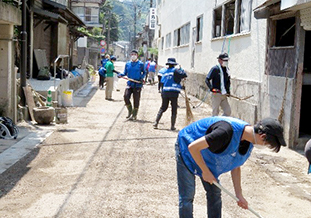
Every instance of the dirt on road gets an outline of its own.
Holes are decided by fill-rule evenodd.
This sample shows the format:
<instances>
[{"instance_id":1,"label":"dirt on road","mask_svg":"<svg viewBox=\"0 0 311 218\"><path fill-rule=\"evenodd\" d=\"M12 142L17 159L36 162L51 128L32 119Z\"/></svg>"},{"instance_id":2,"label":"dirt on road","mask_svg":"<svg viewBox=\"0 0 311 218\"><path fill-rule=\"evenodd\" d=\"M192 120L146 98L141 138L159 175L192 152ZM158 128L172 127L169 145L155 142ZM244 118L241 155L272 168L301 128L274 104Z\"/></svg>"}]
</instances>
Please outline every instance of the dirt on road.
<instances>
[{"instance_id":1,"label":"dirt on road","mask_svg":"<svg viewBox=\"0 0 311 218\"><path fill-rule=\"evenodd\" d=\"M56 125L54 133L28 155L0 176L0 217L20 218L63 217L174 217L178 217L178 197L174 145L178 131L170 131L170 108L164 114L157 130L153 129L152 125L161 103L161 98L156 86L146 85L142 91L141 102L137 121L129 121L125 119L128 110L124 107L123 96L126 80L119 79L118 86L119 92L113 91L113 101L105 101L105 91L96 88L86 96L80 95L75 98L75 107L68 108L68 124ZM242 168L242 182L243 194L252 208L264 217L273 218L311 218L311 176L306 174L307 164L305 157L299 153L283 147L280 152L276 154L268 150L254 150L251 157ZM240 208L230 197L223 193L223 218L251 218L255 216L248 211ZM206 201L203 188L198 178L194 206L194 216L199 218L206 217ZM176 126L179 130L184 127L186 110L184 100L180 96L177 122ZM196 120L211 115L211 108L204 104L198 108L192 110ZM230 173L220 176L221 184L234 193ZM125 63L117 63L117 70L122 71ZM198 100L190 96L192 104L199 104Z\"/></svg>"}]
</instances>

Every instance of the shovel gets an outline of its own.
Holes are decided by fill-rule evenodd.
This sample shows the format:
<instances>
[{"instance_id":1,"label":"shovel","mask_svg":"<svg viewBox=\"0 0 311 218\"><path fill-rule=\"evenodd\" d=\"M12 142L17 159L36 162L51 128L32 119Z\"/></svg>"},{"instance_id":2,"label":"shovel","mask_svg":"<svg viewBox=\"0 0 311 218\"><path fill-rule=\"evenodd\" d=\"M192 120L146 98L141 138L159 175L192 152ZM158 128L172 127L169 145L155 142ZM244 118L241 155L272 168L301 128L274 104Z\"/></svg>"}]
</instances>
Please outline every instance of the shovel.
<instances>
[{"instance_id":1,"label":"shovel","mask_svg":"<svg viewBox=\"0 0 311 218\"><path fill-rule=\"evenodd\" d=\"M239 200L238 198L222 186L218 183L216 182L212 183L231 197L236 201L238 202ZM251 208L248 206L248 210L258 217L259 218L263 218L261 215L256 212Z\"/></svg>"}]
</instances>

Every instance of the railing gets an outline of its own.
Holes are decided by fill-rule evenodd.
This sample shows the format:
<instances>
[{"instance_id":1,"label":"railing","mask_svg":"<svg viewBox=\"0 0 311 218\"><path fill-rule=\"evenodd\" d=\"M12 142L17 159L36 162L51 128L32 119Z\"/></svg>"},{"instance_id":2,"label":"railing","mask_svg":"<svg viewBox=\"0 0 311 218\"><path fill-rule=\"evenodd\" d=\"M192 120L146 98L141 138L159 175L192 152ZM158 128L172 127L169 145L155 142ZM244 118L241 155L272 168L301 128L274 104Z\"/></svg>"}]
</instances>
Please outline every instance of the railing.
<instances>
[{"instance_id":1,"label":"railing","mask_svg":"<svg viewBox=\"0 0 311 218\"><path fill-rule=\"evenodd\" d=\"M69 55L60 55L55 59L54 64L54 89L55 91L55 86L56 86L55 82L56 76L56 64L59 59L61 59L68 58L68 72L69 74ZM63 79L63 74L61 71L61 79ZM61 68L63 69L63 62L62 60Z\"/></svg>"}]
</instances>

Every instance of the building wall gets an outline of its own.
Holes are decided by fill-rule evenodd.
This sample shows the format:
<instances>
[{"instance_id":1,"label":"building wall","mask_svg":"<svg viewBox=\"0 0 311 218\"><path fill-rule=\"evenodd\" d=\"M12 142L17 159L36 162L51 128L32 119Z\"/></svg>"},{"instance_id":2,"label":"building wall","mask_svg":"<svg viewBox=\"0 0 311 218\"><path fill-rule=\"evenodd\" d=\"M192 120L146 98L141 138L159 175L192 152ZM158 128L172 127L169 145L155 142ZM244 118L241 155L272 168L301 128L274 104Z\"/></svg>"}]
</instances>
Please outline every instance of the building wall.
<instances>
[{"instance_id":1,"label":"building wall","mask_svg":"<svg viewBox=\"0 0 311 218\"><path fill-rule=\"evenodd\" d=\"M14 53L14 46L12 41L13 37L14 25L21 25L21 11L17 8L6 3L0 2L0 109L3 114L1 116L8 116L16 122L17 120L17 101L16 78L16 74L14 68L14 59L13 61Z\"/></svg>"},{"instance_id":2,"label":"building wall","mask_svg":"<svg viewBox=\"0 0 311 218\"><path fill-rule=\"evenodd\" d=\"M162 5L158 5L158 11L159 23L161 24L156 31L156 37L158 42L159 56L159 64L164 65L168 57L175 57L185 70L189 72L189 81L201 85L197 86L188 85L190 92L198 97L203 98L207 89L204 80L211 67L217 64L217 57L221 52L225 52L229 53L230 59L229 64L232 80L232 94L242 97L254 94L254 96L247 101L254 114L257 109L252 106L258 104L259 98L258 92L260 88L259 84L263 81L265 61L266 33L266 20L256 20L252 15L251 22L251 30L244 33L235 34L229 37L220 37L212 38L213 22L213 9L221 5L224 1L218 1L215 7L215 1L189 1L171 0L169 1L162 1ZM190 22L190 38L189 43L179 46L173 46L174 38L174 30ZM202 40L196 43L196 36L192 31L196 26L197 18L203 15L203 31ZM165 48L166 42L164 40L164 49L161 48L161 39L165 40L165 36L170 32L171 34L171 48ZM253 1L252 8L253 9L265 1ZM258 115L248 118L252 121L256 121ZM194 63L191 67L192 55L194 50ZM241 105L233 105L234 108L239 108ZM161 32L161 38L159 38L159 29ZM232 104L235 104L234 99Z\"/></svg>"}]
</instances>

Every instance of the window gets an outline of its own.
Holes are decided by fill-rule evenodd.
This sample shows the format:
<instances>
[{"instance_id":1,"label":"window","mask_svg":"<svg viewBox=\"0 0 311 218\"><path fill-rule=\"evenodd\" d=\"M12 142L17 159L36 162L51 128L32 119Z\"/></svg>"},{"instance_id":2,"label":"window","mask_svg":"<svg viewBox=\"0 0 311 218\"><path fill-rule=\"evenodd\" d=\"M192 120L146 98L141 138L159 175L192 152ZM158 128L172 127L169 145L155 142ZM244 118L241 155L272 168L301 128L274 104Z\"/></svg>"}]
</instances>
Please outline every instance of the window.
<instances>
[{"instance_id":1,"label":"window","mask_svg":"<svg viewBox=\"0 0 311 218\"><path fill-rule=\"evenodd\" d=\"M173 46L178 46L188 44L190 40L190 23L186 24L180 28L174 31L174 41Z\"/></svg>"},{"instance_id":2,"label":"window","mask_svg":"<svg viewBox=\"0 0 311 218\"><path fill-rule=\"evenodd\" d=\"M222 7L220 7L214 10L214 32L213 37L217 37L221 36L221 32L222 20Z\"/></svg>"},{"instance_id":3,"label":"window","mask_svg":"<svg viewBox=\"0 0 311 218\"><path fill-rule=\"evenodd\" d=\"M180 28L174 31L174 41L173 46L179 46L180 44Z\"/></svg>"},{"instance_id":4,"label":"window","mask_svg":"<svg viewBox=\"0 0 311 218\"><path fill-rule=\"evenodd\" d=\"M85 10L85 21L88 23L99 23L99 8L86 7Z\"/></svg>"},{"instance_id":5,"label":"window","mask_svg":"<svg viewBox=\"0 0 311 218\"><path fill-rule=\"evenodd\" d=\"M171 46L171 33L169 33L166 35L166 38L165 41L166 39L166 43L165 46L166 44L165 48L170 48Z\"/></svg>"},{"instance_id":6,"label":"window","mask_svg":"<svg viewBox=\"0 0 311 218\"><path fill-rule=\"evenodd\" d=\"M295 38L295 26L296 20L295 22L295 17L290 17L292 18L288 18L279 20L276 21L275 46L276 47L294 46Z\"/></svg>"},{"instance_id":7,"label":"window","mask_svg":"<svg viewBox=\"0 0 311 218\"><path fill-rule=\"evenodd\" d=\"M224 31L225 35L230 35L234 33L234 29L235 11L235 1L231 2L227 3L229 4L225 4L225 9L224 26L225 30Z\"/></svg>"},{"instance_id":8,"label":"window","mask_svg":"<svg viewBox=\"0 0 311 218\"><path fill-rule=\"evenodd\" d=\"M203 30L203 15L202 15L198 17L196 23L196 42L198 42L202 40Z\"/></svg>"},{"instance_id":9,"label":"window","mask_svg":"<svg viewBox=\"0 0 311 218\"><path fill-rule=\"evenodd\" d=\"M91 21L91 8L85 8L85 21Z\"/></svg>"},{"instance_id":10,"label":"window","mask_svg":"<svg viewBox=\"0 0 311 218\"><path fill-rule=\"evenodd\" d=\"M238 32L242 33L244 32L248 32L250 31L252 7L252 1L250 0L240 0L240 2L238 10L240 13L238 17L239 20L238 25Z\"/></svg>"},{"instance_id":11,"label":"window","mask_svg":"<svg viewBox=\"0 0 311 218\"><path fill-rule=\"evenodd\" d=\"M182 27L181 28L180 41L180 45L184 45L189 43L190 39L190 23L187 24Z\"/></svg>"},{"instance_id":12,"label":"window","mask_svg":"<svg viewBox=\"0 0 311 218\"><path fill-rule=\"evenodd\" d=\"M214 20L213 37L217 37L246 32L250 31L251 18L252 8L251 9L252 4L252 0L232 0L214 9Z\"/></svg>"}]
</instances>

